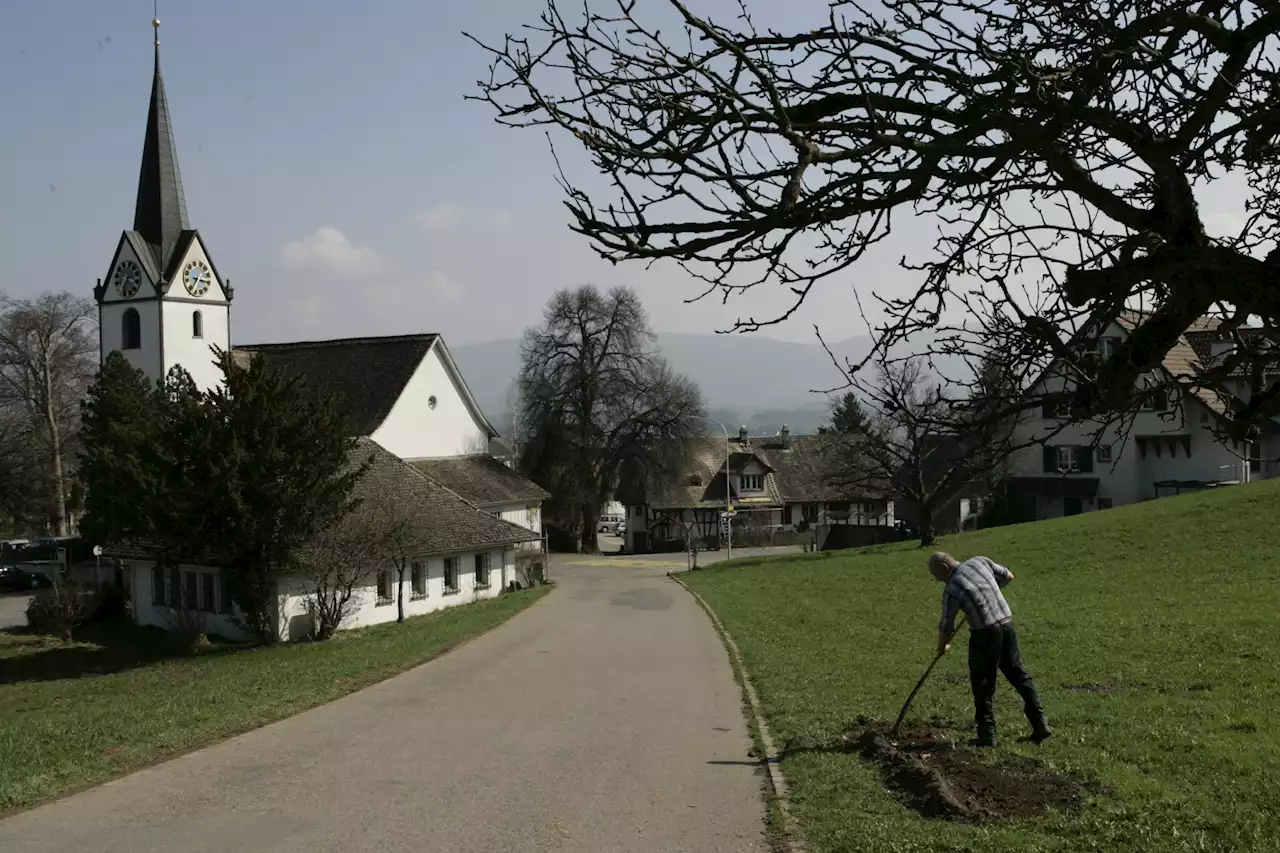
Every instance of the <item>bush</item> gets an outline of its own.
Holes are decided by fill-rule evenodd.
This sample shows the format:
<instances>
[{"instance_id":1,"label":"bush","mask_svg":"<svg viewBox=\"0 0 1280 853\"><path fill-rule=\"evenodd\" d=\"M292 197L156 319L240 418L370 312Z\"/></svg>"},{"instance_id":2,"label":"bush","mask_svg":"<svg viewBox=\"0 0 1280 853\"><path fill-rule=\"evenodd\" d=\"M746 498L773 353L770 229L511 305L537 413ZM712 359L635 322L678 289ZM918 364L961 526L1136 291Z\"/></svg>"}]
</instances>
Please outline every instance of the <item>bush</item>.
<instances>
[{"instance_id":1,"label":"bush","mask_svg":"<svg viewBox=\"0 0 1280 853\"><path fill-rule=\"evenodd\" d=\"M123 621L127 615L127 602L123 592L116 584L103 584L95 597L95 606L92 612L84 619L85 624Z\"/></svg>"},{"instance_id":2,"label":"bush","mask_svg":"<svg viewBox=\"0 0 1280 853\"><path fill-rule=\"evenodd\" d=\"M26 612L28 626L35 633L56 636L69 641L75 628L86 621L98 606L98 597L93 591L74 584L63 583L50 588L39 590L31 599Z\"/></svg>"}]
</instances>

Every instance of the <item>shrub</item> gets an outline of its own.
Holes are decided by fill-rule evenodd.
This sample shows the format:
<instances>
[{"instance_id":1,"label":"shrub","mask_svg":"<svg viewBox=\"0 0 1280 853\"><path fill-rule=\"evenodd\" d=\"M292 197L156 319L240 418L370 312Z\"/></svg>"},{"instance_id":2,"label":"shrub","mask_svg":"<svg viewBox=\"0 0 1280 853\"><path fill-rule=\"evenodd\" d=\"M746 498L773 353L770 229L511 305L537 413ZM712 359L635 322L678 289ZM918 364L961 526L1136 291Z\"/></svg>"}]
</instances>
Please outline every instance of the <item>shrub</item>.
<instances>
[{"instance_id":1,"label":"shrub","mask_svg":"<svg viewBox=\"0 0 1280 853\"><path fill-rule=\"evenodd\" d=\"M57 636L69 641L75 628L84 622L95 609L99 599L92 591L75 584L56 584L51 588L40 590L32 597L26 612L27 623L34 633Z\"/></svg>"}]
</instances>

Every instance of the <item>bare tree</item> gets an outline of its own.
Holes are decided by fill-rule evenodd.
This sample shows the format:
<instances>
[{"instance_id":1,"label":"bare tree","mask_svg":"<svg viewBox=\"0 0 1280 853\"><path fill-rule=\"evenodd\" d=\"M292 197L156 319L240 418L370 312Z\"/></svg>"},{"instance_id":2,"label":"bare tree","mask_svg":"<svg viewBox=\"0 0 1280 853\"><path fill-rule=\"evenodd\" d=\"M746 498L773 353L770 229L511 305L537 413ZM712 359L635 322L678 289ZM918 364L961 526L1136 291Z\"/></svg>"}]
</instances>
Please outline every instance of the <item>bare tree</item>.
<instances>
[{"instance_id":1,"label":"bare tree","mask_svg":"<svg viewBox=\"0 0 1280 853\"><path fill-rule=\"evenodd\" d=\"M46 464L53 526L59 536L67 533L66 505L67 489L66 460L74 453L80 403L92 379L97 362L98 349L93 301L66 292L45 294L34 300L0 299L0 398L24 414L32 445L40 448Z\"/></svg>"},{"instance_id":2,"label":"bare tree","mask_svg":"<svg viewBox=\"0 0 1280 853\"><path fill-rule=\"evenodd\" d=\"M369 584L369 579L391 555L383 515L377 508L361 505L328 527L298 552L297 559L300 572L310 588L308 598L313 617L312 635L318 640L326 640L332 637L352 611L357 590Z\"/></svg>"},{"instance_id":3,"label":"bare tree","mask_svg":"<svg viewBox=\"0 0 1280 853\"><path fill-rule=\"evenodd\" d=\"M610 261L674 259L726 298L765 282L790 288L795 300L778 317L738 321L748 331L789 317L820 281L848 274L907 217L911 232L937 236L901 262L914 284L900 298L857 291L877 304L876 347L862 364L885 360L894 344L932 331L927 347L971 352L998 336L1039 369L1056 359L1074 378L1071 406L1077 418L1126 410L1178 386L1230 397L1230 433L1242 439L1280 412L1280 244L1280 70L1280 9L1256 0L955 0L834 0L826 16L785 33L758 29L745 6L726 24L695 14L683 0L647 5L628 0L588 0L577 16L549 0L539 22L487 49L493 61L480 94L504 125L557 127L583 147L603 180L580 185L560 171L575 229ZM1238 344L1228 357L1141 389L1140 382L1203 316ZM1206 188L1225 174L1248 185L1244 216L1210 235L1200 203ZM1097 337L1127 308L1149 311L1146 321L1112 354L1095 359Z\"/></svg>"},{"instance_id":4,"label":"bare tree","mask_svg":"<svg viewBox=\"0 0 1280 853\"><path fill-rule=\"evenodd\" d=\"M565 513L580 531L584 548L591 553L597 549L595 537L600 509L614 491L624 462L649 467L685 439L699 432L704 412L699 390L690 380L674 373L656 350L647 315L634 291L622 287L603 294L590 286L555 293L546 308L543 325L526 330L522 345L519 426L523 444L520 458L522 470L554 495L549 505Z\"/></svg>"},{"instance_id":5,"label":"bare tree","mask_svg":"<svg viewBox=\"0 0 1280 853\"><path fill-rule=\"evenodd\" d=\"M971 406L960 406L944 397L938 384L930 384L919 359L879 364L876 383L858 382L862 402L861 422L835 434L831 480L849 493L904 502L916 517L921 546L934 544L936 515L964 486L999 471L1015 448L1016 418L1005 415L992 417L987 407L996 398L976 399Z\"/></svg>"},{"instance_id":6,"label":"bare tree","mask_svg":"<svg viewBox=\"0 0 1280 853\"><path fill-rule=\"evenodd\" d=\"M378 535L381 541L380 550L381 559L390 561L396 570L397 600L397 622L402 624L406 621L405 606L406 597L405 593L406 577L411 558L416 551L409 520L403 511L403 507L389 495L379 497L375 508Z\"/></svg>"}]
</instances>

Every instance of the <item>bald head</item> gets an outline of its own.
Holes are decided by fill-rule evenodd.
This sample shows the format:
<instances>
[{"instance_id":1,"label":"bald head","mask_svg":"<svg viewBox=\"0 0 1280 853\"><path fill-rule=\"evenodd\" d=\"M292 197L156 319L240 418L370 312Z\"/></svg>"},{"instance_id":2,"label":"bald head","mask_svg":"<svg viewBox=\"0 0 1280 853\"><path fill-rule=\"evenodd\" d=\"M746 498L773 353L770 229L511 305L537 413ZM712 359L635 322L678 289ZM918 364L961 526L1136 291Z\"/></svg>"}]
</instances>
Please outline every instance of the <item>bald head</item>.
<instances>
[{"instance_id":1,"label":"bald head","mask_svg":"<svg viewBox=\"0 0 1280 853\"><path fill-rule=\"evenodd\" d=\"M939 551L932 554L928 559L928 567L931 574L939 581L945 582L949 577L957 562L949 553Z\"/></svg>"}]
</instances>

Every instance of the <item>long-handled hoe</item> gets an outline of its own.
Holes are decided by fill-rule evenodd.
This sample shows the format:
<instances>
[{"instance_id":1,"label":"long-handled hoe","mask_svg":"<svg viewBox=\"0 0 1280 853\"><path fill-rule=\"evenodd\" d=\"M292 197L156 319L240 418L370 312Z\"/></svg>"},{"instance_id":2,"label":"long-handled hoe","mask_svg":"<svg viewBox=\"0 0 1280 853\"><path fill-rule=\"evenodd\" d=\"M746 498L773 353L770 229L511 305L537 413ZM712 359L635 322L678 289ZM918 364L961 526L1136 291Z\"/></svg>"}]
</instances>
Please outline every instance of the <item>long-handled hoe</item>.
<instances>
[{"instance_id":1,"label":"long-handled hoe","mask_svg":"<svg viewBox=\"0 0 1280 853\"><path fill-rule=\"evenodd\" d=\"M891 739L896 739L901 725L913 700L927 679L933 668L942 657L944 653L938 653L929 665L911 692L903 706L890 735ZM956 632L964 623L966 617L962 614L956 624Z\"/></svg>"}]
</instances>

